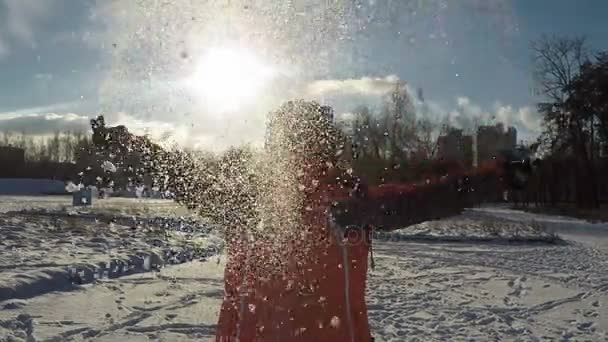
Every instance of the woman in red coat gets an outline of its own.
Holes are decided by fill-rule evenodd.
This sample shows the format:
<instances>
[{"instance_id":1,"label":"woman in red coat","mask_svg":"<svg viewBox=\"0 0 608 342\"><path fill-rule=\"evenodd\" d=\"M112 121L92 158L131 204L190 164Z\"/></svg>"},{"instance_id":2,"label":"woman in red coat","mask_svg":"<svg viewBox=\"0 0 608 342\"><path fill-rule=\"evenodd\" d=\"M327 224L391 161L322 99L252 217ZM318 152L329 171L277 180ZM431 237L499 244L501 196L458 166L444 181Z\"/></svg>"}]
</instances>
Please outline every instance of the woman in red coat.
<instances>
[{"instance_id":1,"label":"woman in red coat","mask_svg":"<svg viewBox=\"0 0 608 342\"><path fill-rule=\"evenodd\" d=\"M225 271L225 297L221 309L216 337L217 341L371 341L365 299L365 291L370 247L369 225L391 229L458 214L466 206L469 191L458 185L458 178L445 178L434 183L381 185L368 190L358 187L347 166L340 165L340 156L344 150L344 141L320 105L306 102L289 102L271 116L266 144L266 156L256 192L256 225L250 220L239 220L237 215L227 234L228 260ZM491 165L465 177L476 178L479 186L495 178L497 165ZM496 190L496 184L489 182L486 188ZM245 192L240 198L253 198ZM249 216L251 205L246 205Z\"/></svg>"},{"instance_id":2,"label":"woman in red coat","mask_svg":"<svg viewBox=\"0 0 608 342\"><path fill-rule=\"evenodd\" d=\"M239 233L234 233L228 244L228 259L225 271L225 297L221 308L216 341L371 341L365 302L365 285L368 265L369 239L367 230L360 228L344 229L333 222L330 211L333 203L352 195L352 178L337 165L343 143L331 120L317 104L304 102L289 102L271 117L266 148L272 166L264 175L264 185L260 187L259 207L260 223L257 228L242 229Z\"/></svg>"}]
</instances>

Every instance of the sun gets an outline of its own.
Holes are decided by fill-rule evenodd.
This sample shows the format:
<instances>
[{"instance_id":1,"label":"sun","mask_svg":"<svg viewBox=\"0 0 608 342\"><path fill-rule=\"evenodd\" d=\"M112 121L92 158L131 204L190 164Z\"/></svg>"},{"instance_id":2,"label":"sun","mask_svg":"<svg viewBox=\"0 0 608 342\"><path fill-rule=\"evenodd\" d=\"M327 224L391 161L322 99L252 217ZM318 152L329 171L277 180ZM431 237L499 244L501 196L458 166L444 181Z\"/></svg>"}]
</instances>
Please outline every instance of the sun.
<instances>
[{"instance_id":1,"label":"sun","mask_svg":"<svg viewBox=\"0 0 608 342\"><path fill-rule=\"evenodd\" d=\"M234 111L249 103L253 102L272 78L274 74L274 69L264 62L250 50L242 47L225 46L211 48L200 58L192 75L189 80L190 87L204 104L212 110L223 112Z\"/></svg>"}]
</instances>

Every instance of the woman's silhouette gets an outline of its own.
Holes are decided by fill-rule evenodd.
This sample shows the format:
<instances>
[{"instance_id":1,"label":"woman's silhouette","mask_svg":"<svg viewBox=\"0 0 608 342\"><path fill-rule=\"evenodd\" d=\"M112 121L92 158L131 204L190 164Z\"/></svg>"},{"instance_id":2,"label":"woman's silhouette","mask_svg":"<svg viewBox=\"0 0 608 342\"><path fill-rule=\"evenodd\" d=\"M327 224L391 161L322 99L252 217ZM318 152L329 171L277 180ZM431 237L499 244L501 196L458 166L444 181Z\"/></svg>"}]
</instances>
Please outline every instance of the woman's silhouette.
<instances>
[{"instance_id":1,"label":"woman's silhouette","mask_svg":"<svg viewBox=\"0 0 608 342\"><path fill-rule=\"evenodd\" d=\"M352 229L347 232L331 223L330 210L332 202L352 196L355 180L341 164L341 156L346 148L344 140L334 126L326 109L315 103L300 101L286 104L270 116L265 149L267 164L273 166L266 169L260 189L259 205L260 227L256 229L242 229L229 246L229 257L225 273L226 296L221 310L217 333L217 341L251 341L255 340L280 341L371 341L364 298L369 242L365 229Z\"/></svg>"},{"instance_id":2,"label":"woman's silhouette","mask_svg":"<svg viewBox=\"0 0 608 342\"><path fill-rule=\"evenodd\" d=\"M228 260L225 270L225 296L221 309L216 337L218 341L371 341L365 297L371 227L395 228L458 214L470 201L472 191L463 191L462 179L467 180L467 188L486 187L492 191L498 190L496 180L501 176L500 159L469 174L443 178L435 183L411 184L387 184L369 188L354 176L344 157L350 155L346 141L336 128L326 108L311 102L297 101L286 103L269 117L264 157L257 161L257 185L251 189L256 195L242 197L252 202L246 206L246 218L227 223Z\"/></svg>"}]
</instances>

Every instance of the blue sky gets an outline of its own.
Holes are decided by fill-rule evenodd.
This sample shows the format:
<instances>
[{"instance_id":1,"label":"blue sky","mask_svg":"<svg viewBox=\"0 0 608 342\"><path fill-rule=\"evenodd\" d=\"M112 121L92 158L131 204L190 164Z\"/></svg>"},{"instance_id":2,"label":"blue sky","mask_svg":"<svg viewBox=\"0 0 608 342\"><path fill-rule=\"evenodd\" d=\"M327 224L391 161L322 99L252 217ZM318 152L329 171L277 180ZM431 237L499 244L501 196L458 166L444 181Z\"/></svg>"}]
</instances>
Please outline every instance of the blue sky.
<instances>
[{"instance_id":1,"label":"blue sky","mask_svg":"<svg viewBox=\"0 0 608 342\"><path fill-rule=\"evenodd\" d=\"M533 106L538 99L533 95L529 43L543 34L586 35L591 49L608 49L608 23L603 15L608 12L608 2L603 0L574 1L560 0L535 1L517 0L408 1L350 0L337 1L328 7L325 1L293 1L291 7L282 1L217 1L212 5L194 5L189 1L145 2L141 5L126 1L0 0L0 129L26 129L40 134L61 127L70 129L86 125L88 117L103 113L113 122L128 124L134 130L142 129L159 133L168 130L183 143L197 145L222 145L259 140L263 131L264 113L285 99L293 97L317 98L334 106L338 112L349 112L358 104L377 103L389 84L398 78L412 89L422 88L428 105L436 116L451 116L457 123L470 116L490 117L515 125L525 138L532 138L541 126ZM200 103L200 94L184 89L182 81L194 72L206 51L227 43L253 51L263 63L276 69L278 73L259 90L259 101L248 102L233 112L220 111Z\"/></svg>"}]
</instances>

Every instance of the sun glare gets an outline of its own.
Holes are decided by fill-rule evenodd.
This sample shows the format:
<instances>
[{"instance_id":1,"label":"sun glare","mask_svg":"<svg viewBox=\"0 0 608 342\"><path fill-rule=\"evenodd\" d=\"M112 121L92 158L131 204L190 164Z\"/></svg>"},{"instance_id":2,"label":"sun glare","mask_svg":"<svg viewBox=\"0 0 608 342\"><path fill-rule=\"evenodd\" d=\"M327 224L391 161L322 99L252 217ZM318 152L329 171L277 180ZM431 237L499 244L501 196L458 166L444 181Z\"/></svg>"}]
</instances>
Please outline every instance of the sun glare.
<instances>
[{"instance_id":1,"label":"sun glare","mask_svg":"<svg viewBox=\"0 0 608 342\"><path fill-rule=\"evenodd\" d=\"M267 83L272 78L274 73L273 69L261 61L254 53L247 49L235 47L220 47L209 49L205 55L199 60L194 73L189 81L191 87L205 104L212 110L223 112L236 110L246 104L253 102Z\"/></svg>"}]
</instances>

